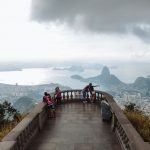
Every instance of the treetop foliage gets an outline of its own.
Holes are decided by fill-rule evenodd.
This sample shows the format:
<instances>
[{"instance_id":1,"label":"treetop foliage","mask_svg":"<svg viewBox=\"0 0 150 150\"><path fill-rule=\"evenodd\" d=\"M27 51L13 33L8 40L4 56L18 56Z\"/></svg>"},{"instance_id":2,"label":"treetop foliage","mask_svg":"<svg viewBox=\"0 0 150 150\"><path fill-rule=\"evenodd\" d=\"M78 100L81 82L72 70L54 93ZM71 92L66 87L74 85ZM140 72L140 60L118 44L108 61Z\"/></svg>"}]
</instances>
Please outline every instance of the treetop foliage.
<instances>
[{"instance_id":1,"label":"treetop foliage","mask_svg":"<svg viewBox=\"0 0 150 150\"><path fill-rule=\"evenodd\" d=\"M18 111L12 106L10 105L12 104L6 101L5 101L1 104L0 105L0 124L2 124L10 120L13 120L16 113L18 113Z\"/></svg>"}]
</instances>

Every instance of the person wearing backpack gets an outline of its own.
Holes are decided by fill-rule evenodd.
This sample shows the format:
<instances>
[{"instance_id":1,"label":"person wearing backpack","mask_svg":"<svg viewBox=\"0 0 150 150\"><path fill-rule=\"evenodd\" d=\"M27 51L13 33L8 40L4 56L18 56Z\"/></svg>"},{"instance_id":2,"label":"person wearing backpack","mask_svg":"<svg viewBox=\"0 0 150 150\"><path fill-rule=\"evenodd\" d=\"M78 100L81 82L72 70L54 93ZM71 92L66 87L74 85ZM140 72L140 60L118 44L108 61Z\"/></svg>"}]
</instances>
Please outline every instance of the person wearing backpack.
<instances>
[{"instance_id":1,"label":"person wearing backpack","mask_svg":"<svg viewBox=\"0 0 150 150\"><path fill-rule=\"evenodd\" d=\"M49 118L55 117L55 108L53 99L52 99L50 94L46 92L44 92L43 101L43 102L47 104L47 109L46 107L47 111L47 114ZM53 110L53 111L52 112L52 110Z\"/></svg>"},{"instance_id":2,"label":"person wearing backpack","mask_svg":"<svg viewBox=\"0 0 150 150\"><path fill-rule=\"evenodd\" d=\"M54 99L50 96L52 95L48 94L48 105L50 113L49 111L49 117L51 118L55 118L56 117L55 110L55 104Z\"/></svg>"}]
</instances>

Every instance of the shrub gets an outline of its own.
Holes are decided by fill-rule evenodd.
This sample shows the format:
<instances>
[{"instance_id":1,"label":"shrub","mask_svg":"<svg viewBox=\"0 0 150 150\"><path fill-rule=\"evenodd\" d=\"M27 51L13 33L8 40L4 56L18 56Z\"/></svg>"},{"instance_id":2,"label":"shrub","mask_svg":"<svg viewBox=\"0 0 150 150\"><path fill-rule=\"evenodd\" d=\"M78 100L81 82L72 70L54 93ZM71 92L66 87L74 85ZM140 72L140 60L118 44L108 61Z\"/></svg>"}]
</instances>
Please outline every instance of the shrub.
<instances>
[{"instance_id":1,"label":"shrub","mask_svg":"<svg viewBox=\"0 0 150 150\"><path fill-rule=\"evenodd\" d=\"M149 116L148 116L135 105L137 104L131 103L127 105L125 105L125 107L124 112L127 117L131 123L135 128L137 131L141 136L145 142L149 142L150 144L150 120Z\"/></svg>"},{"instance_id":2,"label":"shrub","mask_svg":"<svg viewBox=\"0 0 150 150\"><path fill-rule=\"evenodd\" d=\"M8 123L3 124L3 126L1 126L0 131L0 140L7 134L11 131L10 130L14 128L15 126L15 124L11 122L6 122Z\"/></svg>"},{"instance_id":3,"label":"shrub","mask_svg":"<svg viewBox=\"0 0 150 150\"><path fill-rule=\"evenodd\" d=\"M18 113L16 109L12 106L10 105L12 104L6 101L5 101L1 104L0 105L0 125L2 125L10 120L12 120L15 114Z\"/></svg>"},{"instance_id":4,"label":"shrub","mask_svg":"<svg viewBox=\"0 0 150 150\"><path fill-rule=\"evenodd\" d=\"M23 119L23 115L21 115L12 105L11 107L11 103L9 103L6 101L1 104L0 105L0 139L4 137L8 132L10 132L11 129L14 128L15 125Z\"/></svg>"}]
</instances>

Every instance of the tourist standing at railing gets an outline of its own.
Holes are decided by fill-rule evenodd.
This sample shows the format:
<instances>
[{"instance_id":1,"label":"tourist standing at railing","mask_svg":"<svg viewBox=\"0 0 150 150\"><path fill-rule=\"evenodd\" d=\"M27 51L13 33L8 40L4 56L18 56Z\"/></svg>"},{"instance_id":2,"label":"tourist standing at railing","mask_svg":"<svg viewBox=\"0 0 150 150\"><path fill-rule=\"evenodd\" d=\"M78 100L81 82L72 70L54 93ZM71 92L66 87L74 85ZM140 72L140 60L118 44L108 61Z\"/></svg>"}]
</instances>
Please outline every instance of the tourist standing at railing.
<instances>
[{"instance_id":1,"label":"tourist standing at railing","mask_svg":"<svg viewBox=\"0 0 150 150\"><path fill-rule=\"evenodd\" d=\"M50 98L51 98L46 91L45 93L44 91L43 102L47 104L46 110L47 112L48 117L52 116L51 115L51 111L49 106L50 104Z\"/></svg>"},{"instance_id":2,"label":"tourist standing at railing","mask_svg":"<svg viewBox=\"0 0 150 150\"><path fill-rule=\"evenodd\" d=\"M55 90L54 97L57 104L61 104L61 97L62 99L61 95L61 91L58 86L57 88L56 86Z\"/></svg>"},{"instance_id":3,"label":"tourist standing at railing","mask_svg":"<svg viewBox=\"0 0 150 150\"><path fill-rule=\"evenodd\" d=\"M47 104L49 108L49 117L51 118L55 118L56 117L55 114L55 103L53 99L49 93L48 95L48 99Z\"/></svg>"},{"instance_id":4,"label":"tourist standing at railing","mask_svg":"<svg viewBox=\"0 0 150 150\"><path fill-rule=\"evenodd\" d=\"M47 104L47 109L46 107L48 117L53 118L51 117L55 117L55 105L53 99L52 99L50 94L46 92L45 93L44 91L43 102Z\"/></svg>"},{"instance_id":5,"label":"tourist standing at railing","mask_svg":"<svg viewBox=\"0 0 150 150\"><path fill-rule=\"evenodd\" d=\"M98 85L94 86L91 84L93 83L89 83L89 85L85 86L83 90L82 89L83 97L83 103L86 103L88 101L86 100L91 100L91 102L95 102L96 97L96 93L95 92L94 87L98 87L96 86ZM90 92L91 99L89 99L89 94Z\"/></svg>"},{"instance_id":6,"label":"tourist standing at railing","mask_svg":"<svg viewBox=\"0 0 150 150\"><path fill-rule=\"evenodd\" d=\"M85 86L83 90L82 89L83 97L83 103L86 103L88 101L90 89L92 85L92 83L89 83L89 85Z\"/></svg>"},{"instance_id":7,"label":"tourist standing at railing","mask_svg":"<svg viewBox=\"0 0 150 150\"><path fill-rule=\"evenodd\" d=\"M95 103L96 99L96 93L94 89L94 87L98 87L100 85L96 85L94 86L91 84L90 88L89 86L89 91L91 95L91 102Z\"/></svg>"},{"instance_id":8,"label":"tourist standing at railing","mask_svg":"<svg viewBox=\"0 0 150 150\"><path fill-rule=\"evenodd\" d=\"M44 92L43 101L44 102L46 103L48 98L48 93L46 92Z\"/></svg>"}]
</instances>

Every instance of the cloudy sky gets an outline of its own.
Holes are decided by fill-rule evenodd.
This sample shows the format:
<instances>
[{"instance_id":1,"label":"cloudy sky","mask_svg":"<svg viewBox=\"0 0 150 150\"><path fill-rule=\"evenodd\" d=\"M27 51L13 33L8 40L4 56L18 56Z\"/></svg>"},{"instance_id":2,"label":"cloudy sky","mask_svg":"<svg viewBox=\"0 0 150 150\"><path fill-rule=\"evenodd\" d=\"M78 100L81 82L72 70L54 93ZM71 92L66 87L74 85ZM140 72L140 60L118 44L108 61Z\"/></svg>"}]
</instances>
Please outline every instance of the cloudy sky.
<instances>
[{"instance_id":1,"label":"cloudy sky","mask_svg":"<svg viewBox=\"0 0 150 150\"><path fill-rule=\"evenodd\" d=\"M64 61L74 60L97 61L99 62L108 61L143 62L150 62L150 56L150 0L128 0L124 1L118 0L48 0L0 0L0 61L35 61L58 61L56 60Z\"/></svg>"}]
</instances>

